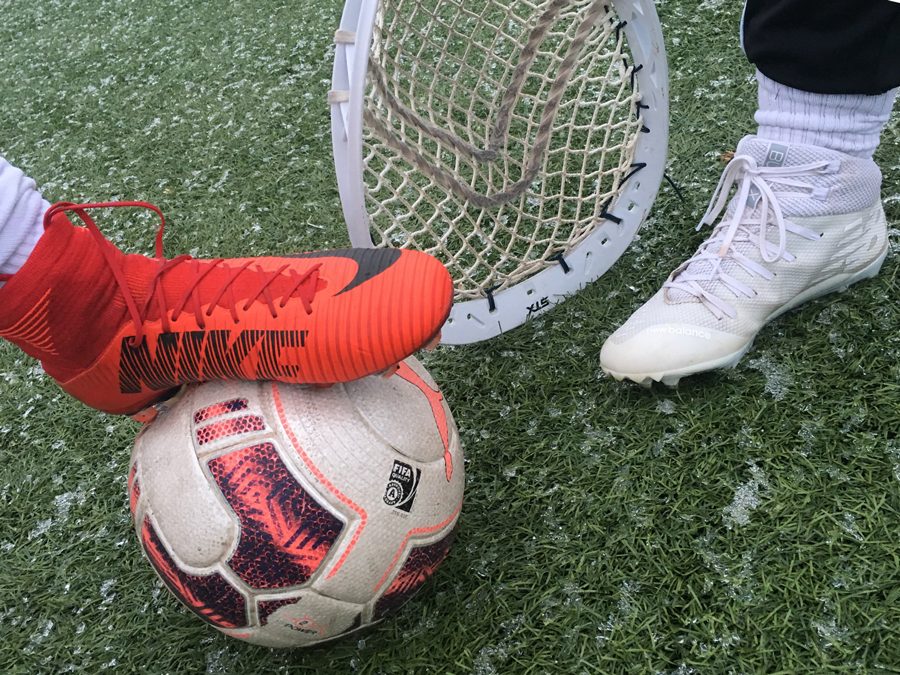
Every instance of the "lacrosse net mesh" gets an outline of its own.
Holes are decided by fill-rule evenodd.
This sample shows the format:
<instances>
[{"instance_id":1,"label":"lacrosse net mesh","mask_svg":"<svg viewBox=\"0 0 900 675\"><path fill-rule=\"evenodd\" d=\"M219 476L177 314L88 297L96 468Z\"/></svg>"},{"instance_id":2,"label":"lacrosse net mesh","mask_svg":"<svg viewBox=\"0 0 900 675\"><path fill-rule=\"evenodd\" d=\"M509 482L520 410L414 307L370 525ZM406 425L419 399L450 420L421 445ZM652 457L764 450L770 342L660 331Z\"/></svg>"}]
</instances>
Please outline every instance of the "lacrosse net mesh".
<instances>
[{"instance_id":1,"label":"lacrosse net mesh","mask_svg":"<svg viewBox=\"0 0 900 675\"><path fill-rule=\"evenodd\" d=\"M364 104L363 177L374 245L417 249L434 255L446 265L454 280L457 301L479 298L511 286L555 263L554 258L580 244L604 219L605 209L634 172L633 155L642 126L639 91L622 23L607 3L596 0L382 0L374 26Z\"/></svg>"}]
</instances>

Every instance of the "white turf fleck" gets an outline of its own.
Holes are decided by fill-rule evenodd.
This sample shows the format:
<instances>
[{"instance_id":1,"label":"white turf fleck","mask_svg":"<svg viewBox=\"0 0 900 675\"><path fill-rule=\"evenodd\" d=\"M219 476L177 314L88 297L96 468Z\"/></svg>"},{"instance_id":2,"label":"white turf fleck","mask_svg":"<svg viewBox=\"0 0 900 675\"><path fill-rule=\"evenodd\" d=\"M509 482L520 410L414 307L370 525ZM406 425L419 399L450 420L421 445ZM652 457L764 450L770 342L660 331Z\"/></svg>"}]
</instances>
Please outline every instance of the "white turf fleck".
<instances>
[{"instance_id":1,"label":"white turf fleck","mask_svg":"<svg viewBox=\"0 0 900 675\"><path fill-rule=\"evenodd\" d=\"M103 599L101 605L102 606L110 605L115 599L116 595L112 590L116 583L116 579L110 579L103 581L100 587L100 594Z\"/></svg>"},{"instance_id":2,"label":"white turf fleck","mask_svg":"<svg viewBox=\"0 0 900 675\"><path fill-rule=\"evenodd\" d=\"M618 611L620 616L626 618L630 618L634 616L637 610L637 607L634 600L637 593L639 592L640 586L638 582L624 580L620 586L619 597L617 604Z\"/></svg>"},{"instance_id":3,"label":"white turf fleck","mask_svg":"<svg viewBox=\"0 0 900 675\"><path fill-rule=\"evenodd\" d=\"M890 228L888 231L888 235L889 245L893 253L897 253L900 252L900 229L894 228ZM900 195L895 195L892 199L900 202Z\"/></svg>"},{"instance_id":4,"label":"white turf fleck","mask_svg":"<svg viewBox=\"0 0 900 675\"><path fill-rule=\"evenodd\" d=\"M670 671L657 671L655 675L692 675L698 671L683 663L676 668Z\"/></svg>"},{"instance_id":5,"label":"white turf fleck","mask_svg":"<svg viewBox=\"0 0 900 675\"><path fill-rule=\"evenodd\" d=\"M656 410L661 413L669 415L674 413L676 409L675 403L669 399L664 399L657 402Z\"/></svg>"},{"instance_id":6,"label":"white turf fleck","mask_svg":"<svg viewBox=\"0 0 900 675\"><path fill-rule=\"evenodd\" d=\"M886 451L888 456L891 460L893 465L893 474L895 479L900 483L900 441L892 440L887 442Z\"/></svg>"},{"instance_id":7,"label":"white turf fleck","mask_svg":"<svg viewBox=\"0 0 900 675\"><path fill-rule=\"evenodd\" d=\"M206 657L206 673L211 675L216 674L222 674L230 672L233 659L230 654L228 648L222 648L208 653Z\"/></svg>"},{"instance_id":8,"label":"white turf fleck","mask_svg":"<svg viewBox=\"0 0 900 675\"><path fill-rule=\"evenodd\" d=\"M714 542L713 536L707 535L697 541L697 549L707 568L716 574L725 586L730 597L746 603L752 601L754 597L753 589L755 585L753 578L754 573L752 555L746 551L742 553L739 565L728 562L723 555L718 554L711 549Z\"/></svg>"},{"instance_id":9,"label":"white turf fleck","mask_svg":"<svg viewBox=\"0 0 900 675\"><path fill-rule=\"evenodd\" d=\"M611 638L614 631L636 616L639 609L634 600L640 589L639 582L626 580L620 584L616 612L608 615L606 620L597 625L597 631L595 637L595 642L598 647L604 646Z\"/></svg>"},{"instance_id":10,"label":"white turf fleck","mask_svg":"<svg viewBox=\"0 0 900 675\"><path fill-rule=\"evenodd\" d=\"M34 652L35 647L47 639L54 626L54 621L47 619L40 623L38 629L31 636L28 645L24 648L23 652L30 654Z\"/></svg>"},{"instance_id":11,"label":"white turf fleck","mask_svg":"<svg viewBox=\"0 0 900 675\"><path fill-rule=\"evenodd\" d=\"M829 617L821 621L813 621L811 625L822 639L822 647L827 648L839 645L845 642L848 636L847 629L838 626L835 617Z\"/></svg>"},{"instance_id":12,"label":"white turf fleck","mask_svg":"<svg viewBox=\"0 0 900 675\"><path fill-rule=\"evenodd\" d=\"M859 542L863 542L863 537L858 528L855 517L850 512L844 512L841 523L841 527L843 531L849 535L855 540Z\"/></svg>"},{"instance_id":13,"label":"white turf fleck","mask_svg":"<svg viewBox=\"0 0 900 675\"><path fill-rule=\"evenodd\" d=\"M750 462L751 479L737 488L731 504L723 508L723 521L728 529L746 525L750 522L750 513L760 506L765 491L769 488L768 478L762 469L754 463Z\"/></svg>"},{"instance_id":14,"label":"white turf fleck","mask_svg":"<svg viewBox=\"0 0 900 675\"><path fill-rule=\"evenodd\" d=\"M48 531L53 524L53 519L46 519L38 522L36 526L28 533L27 537L29 541L33 539L41 536Z\"/></svg>"},{"instance_id":15,"label":"white turf fleck","mask_svg":"<svg viewBox=\"0 0 900 675\"><path fill-rule=\"evenodd\" d=\"M784 399L790 388L795 383L793 377L785 365L776 363L766 355L762 355L749 361L747 365L763 374L765 381L764 391L770 395L776 400L780 400Z\"/></svg>"},{"instance_id":16,"label":"white turf fleck","mask_svg":"<svg viewBox=\"0 0 900 675\"><path fill-rule=\"evenodd\" d=\"M75 491L68 492L58 495L54 498L54 505L57 512L57 516L61 522L65 522L68 517L70 510L73 505L81 506L87 498L87 494L83 486L79 486Z\"/></svg>"},{"instance_id":17,"label":"white turf fleck","mask_svg":"<svg viewBox=\"0 0 900 675\"><path fill-rule=\"evenodd\" d=\"M510 653L518 650L519 642L516 638L516 634L525 623L525 618L522 614L503 622L500 626L500 633L504 636L495 644L486 646L481 649L473 662L472 673L476 675L497 675L507 671L503 666L508 658Z\"/></svg>"},{"instance_id":18,"label":"white turf fleck","mask_svg":"<svg viewBox=\"0 0 900 675\"><path fill-rule=\"evenodd\" d=\"M29 540L42 536L54 525L62 525L67 522L72 506L81 506L86 500L89 494L81 484L75 491L67 492L56 496L53 500L55 511L55 518L49 518L40 520L32 530L27 535Z\"/></svg>"}]
</instances>

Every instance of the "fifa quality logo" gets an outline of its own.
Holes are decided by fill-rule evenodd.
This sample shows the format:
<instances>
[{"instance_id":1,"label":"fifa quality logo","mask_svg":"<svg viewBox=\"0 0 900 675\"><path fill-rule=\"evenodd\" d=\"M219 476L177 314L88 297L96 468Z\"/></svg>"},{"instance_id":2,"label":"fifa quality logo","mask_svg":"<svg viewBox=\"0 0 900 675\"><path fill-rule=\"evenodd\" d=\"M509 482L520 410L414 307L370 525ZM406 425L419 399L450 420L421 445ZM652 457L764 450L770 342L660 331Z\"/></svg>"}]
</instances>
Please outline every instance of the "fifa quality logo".
<instances>
[{"instance_id":1,"label":"fifa quality logo","mask_svg":"<svg viewBox=\"0 0 900 675\"><path fill-rule=\"evenodd\" d=\"M395 460L392 469L390 477L386 487L383 500L388 506L392 506L407 513L411 510L421 475L421 470L399 461Z\"/></svg>"}]
</instances>

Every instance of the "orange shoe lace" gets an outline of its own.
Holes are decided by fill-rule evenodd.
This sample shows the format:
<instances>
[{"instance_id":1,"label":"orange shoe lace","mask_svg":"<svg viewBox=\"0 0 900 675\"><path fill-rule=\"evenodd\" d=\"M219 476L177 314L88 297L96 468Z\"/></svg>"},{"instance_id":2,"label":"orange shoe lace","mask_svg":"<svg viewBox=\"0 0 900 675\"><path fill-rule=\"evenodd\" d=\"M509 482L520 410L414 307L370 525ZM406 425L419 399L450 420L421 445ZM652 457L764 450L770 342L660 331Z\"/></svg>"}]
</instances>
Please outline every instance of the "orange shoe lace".
<instances>
[{"instance_id":1,"label":"orange shoe lace","mask_svg":"<svg viewBox=\"0 0 900 675\"><path fill-rule=\"evenodd\" d=\"M206 328L204 317L212 317L211 309L221 302L227 291L232 290L227 306L235 323L239 322L232 285L243 272L252 266L254 262L251 258L238 267L223 266L229 275L210 301L207 310L203 312L198 287L203 279L226 259L220 258L201 262L183 254L167 261L163 255L163 236L165 221L161 210L153 204L140 201L120 201L77 204L62 202L53 205L44 215L44 229L56 213L72 211L82 221L98 243L100 249L107 261L125 300L128 311L136 328L136 334L131 340L132 346L139 345L144 337L144 322L155 298L164 331L170 330L169 313L160 283L164 274L178 265L191 264L196 277L180 299L171 309L171 321L175 321L189 304L201 330ZM150 280L145 302L139 307L129 288L120 262L116 257L117 250L102 234L92 218L86 213L87 209L120 207L145 208L156 213L161 218L155 241L155 258L160 265ZM308 315L312 313L312 301L319 287L318 263L302 274L296 273L288 262L273 272L267 272L258 265L254 271L260 278L259 288L245 301L242 311L248 311L253 302L261 300L266 303L273 319L278 317L276 308L283 309L290 297L298 297ZM270 287L286 270L291 278L291 283L277 304Z\"/></svg>"}]
</instances>

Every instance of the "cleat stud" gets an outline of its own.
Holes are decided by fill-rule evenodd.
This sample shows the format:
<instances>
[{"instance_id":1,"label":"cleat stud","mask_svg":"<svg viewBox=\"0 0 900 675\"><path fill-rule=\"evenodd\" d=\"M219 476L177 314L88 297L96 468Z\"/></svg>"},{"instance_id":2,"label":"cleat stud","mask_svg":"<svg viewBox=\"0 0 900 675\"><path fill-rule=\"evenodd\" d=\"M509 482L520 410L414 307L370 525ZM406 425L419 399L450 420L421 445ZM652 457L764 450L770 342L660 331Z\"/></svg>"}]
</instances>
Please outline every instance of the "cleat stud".
<instances>
[{"instance_id":1,"label":"cleat stud","mask_svg":"<svg viewBox=\"0 0 900 675\"><path fill-rule=\"evenodd\" d=\"M161 399L140 411L128 416L132 419L143 424L148 424L152 422L157 418L159 414L167 411L179 400L183 397L184 393L187 389L189 385L184 385L170 391Z\"/></svg>"},{"instance_id":2,"label":"cleat stud","mask_svg":"<svg viewBox=\"0 0 900 675\"><path fill-rule=\"evenodd\" d=\"M131 415L130 416L133 420L142 424L149 424L155 420L159 413L158 409L154 405Z\"/></svg>"},{"instance_id":3,"label":"cleat stud","mask_svg":"<svg viewBox=\"0 0 900 675\"><path fill-rule=\"evenodd\" d=\"M680 382L681 376L666 376L662 377L660 381L666 386L670 388L676 388Z\"/></svg>"},{"instance_id":4,"label":"cleat stud","mask_svg":"<svg viewBox=\"0 0 900 675\"><path fill-rule=\"evenodd\" d=\"M441 332L439 331L435 337L424 346L425 350L430 352L435 350L441 342Z\"/></svg>"},{"instance_id":5,"label":"cleat stud","mask_svg":"<svg viewBox=\"0 0 900 675\"><path fill-rule=\"evenodd\" d=\"M391 377L398 372L400 368L400 364L398 363L382 372L381 376L385 379L387 379Z\"/></svg>"}]
</instances>

